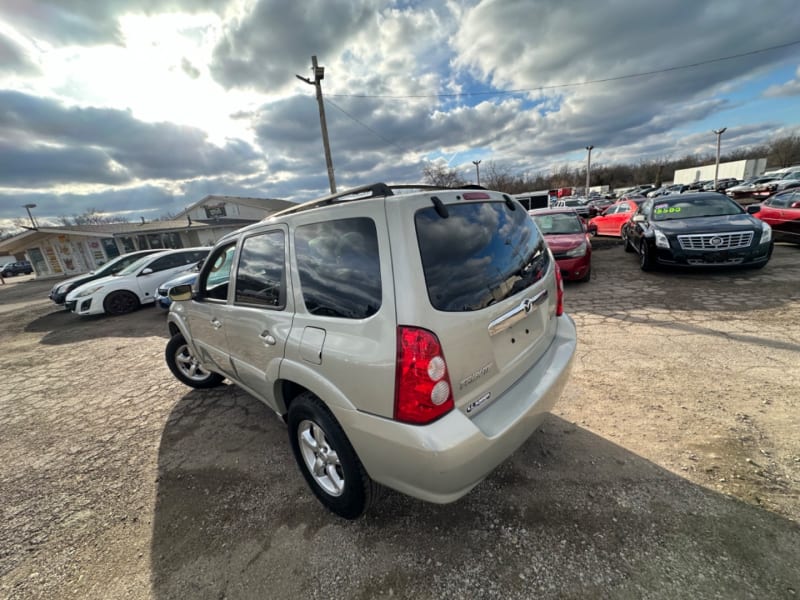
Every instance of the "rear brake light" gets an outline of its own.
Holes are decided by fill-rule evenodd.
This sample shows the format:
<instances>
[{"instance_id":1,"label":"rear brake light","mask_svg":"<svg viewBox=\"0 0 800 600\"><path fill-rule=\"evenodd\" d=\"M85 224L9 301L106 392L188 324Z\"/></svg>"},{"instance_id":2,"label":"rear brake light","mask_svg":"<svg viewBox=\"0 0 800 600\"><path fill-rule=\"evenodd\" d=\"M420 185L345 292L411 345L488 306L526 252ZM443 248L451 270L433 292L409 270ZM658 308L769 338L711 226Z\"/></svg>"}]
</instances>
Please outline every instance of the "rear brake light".
<instances>
[{"instance_id":1,"label":"rear brake light","mask_svg":"<svg viewBox=\"0 0 800 600\"><path fill-rule=\"evenodd\" d=\"M427 424L439 418L454 408L453 395L446 364L439 340L432 332L418 328L399 326L397 334L397 352L394 418L399 421L414 424Z\"/></svg>"},{"instance_id":2,"label":"rear brake light","mask_svg":"<svg viewBox=\"0 0 800 600\"><path fill-rule=\"evenodd\" d=\"M564 289L562 276L560 270L556 264L555 270L557 289L556 316L563 316L563 303Z\"/></svg>"}]
</instances>

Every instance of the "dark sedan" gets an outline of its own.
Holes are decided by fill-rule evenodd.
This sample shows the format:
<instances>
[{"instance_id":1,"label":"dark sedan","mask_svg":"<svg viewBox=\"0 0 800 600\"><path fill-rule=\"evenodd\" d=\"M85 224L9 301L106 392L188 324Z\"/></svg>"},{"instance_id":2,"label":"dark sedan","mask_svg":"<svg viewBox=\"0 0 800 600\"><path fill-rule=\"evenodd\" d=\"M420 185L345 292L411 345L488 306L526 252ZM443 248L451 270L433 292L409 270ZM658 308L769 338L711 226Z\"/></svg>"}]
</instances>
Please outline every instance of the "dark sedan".
<instances>
[{"instance_id":1,"label":"dark sedan","mask_svg":"<svg viewBox=\"0 0 800 600\"><path fill-rule=\"evenodd\" d=\"M773 247L771 226L746 213L739 205L722 194L714 192L700 192L649 199L640 206L637 212L626 225L622 233L626 251L639 253L641 270L651 270L658 266L708 267L739 266L763 267L769 260Z\"/></svg>"}]
</instances>

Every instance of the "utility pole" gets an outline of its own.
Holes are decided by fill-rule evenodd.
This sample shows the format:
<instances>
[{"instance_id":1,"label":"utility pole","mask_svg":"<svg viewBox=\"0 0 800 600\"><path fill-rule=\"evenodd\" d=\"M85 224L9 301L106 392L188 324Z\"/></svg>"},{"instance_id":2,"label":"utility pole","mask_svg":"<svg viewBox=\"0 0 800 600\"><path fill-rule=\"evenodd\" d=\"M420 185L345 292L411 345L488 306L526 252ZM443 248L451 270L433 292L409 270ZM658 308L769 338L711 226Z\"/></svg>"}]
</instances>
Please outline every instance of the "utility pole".
<instances>
[{"instance_id":1,"label":"utility pole","mask_svg":"<svg viewBox=\"0 0 800 600\"><path fill-rule=\"evenodd\" d=\"M476 167L476 179L477 185L480 185L479 164L483 161L479 160L473 160L472 162Z\"/></svg>"},{"instance_id":2,"label":"utility pole","mask_svg":"<svg viewBox=\"0 0 800 600\"><path fill-rule=\"evenodd\" d=\"M38 225L33 216L30 209L38 206L32 203L29 203L22 206L26 208L32 227L34 230L38 229Z\"/></svg>"},{"instance_id":3,"label":"utility pole","mask_svg":"<svg viewBox=\"0 0 800 600\"><path fill-rule=\"evenodd\" d=\"M587 199L589 196L590 179L591 159L591 152L594 147L593 145L589 145L584 148L588 151L587 160L587 171L586 175L585 196Z\"/></svg>"},{"instance_id":4,"label":"utility pole","mask_svg":"<svg viewBox=\"0 0 800 600\"><path fill-rule=\"evenodd\" d=\"M714 191L717 191L718 179L718 175L720 160L720 155L721 135L728 129L724 127L720 129L712 130L712 131L717 137L716 160L715 172L714 183Z\"/></svg>"},{"instance_id":5,"label":"utility pole","mask_svg":"<svg viewBox=\"0 0 800 600\"><path fill-rule=\"evenodd\" d=\"M299 75L294 75L300 80L315 86L318 105L324 150L331 193L336 193L336 186L328 136L324 106L320 81L324 78L324 67L318 66L317 57L315 54L312 58L312 68L314 75L314 80L303 77Z\"/></svg>"}]
</instances>

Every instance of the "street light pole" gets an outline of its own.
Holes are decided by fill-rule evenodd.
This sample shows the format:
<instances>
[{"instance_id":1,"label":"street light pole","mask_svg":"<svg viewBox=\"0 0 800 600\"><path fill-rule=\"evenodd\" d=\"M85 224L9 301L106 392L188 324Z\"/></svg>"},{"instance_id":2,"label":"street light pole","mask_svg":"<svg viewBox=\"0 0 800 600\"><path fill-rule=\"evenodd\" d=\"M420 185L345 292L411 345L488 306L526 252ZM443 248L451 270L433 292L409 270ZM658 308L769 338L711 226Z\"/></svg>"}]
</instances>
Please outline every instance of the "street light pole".
<instances>
[{"instance_id":1,"label":"street light pole","mask_svg":"<svg viewBox=\"0 0 800 600\"><path fill-rule=\"evenodd\" d=\"M31 222L33 230L38 229L38 226L32 214L30 209L32 208L36 208L37 205L32 203L28 203L30 204L26 204L22 207L26 208L27 213Z\"/></svg>"},{"instance_id":2,"label":"street light pole","mask_svg":"<svg viewBox=\"0 0 800 600\"><path fill-rule=\"evenodd\" d=\"M584 148L588 151L587 160L587 171L586 176L585 195L588 199L589 194L590 180L591 158L591 152L594 147L593 145L589 145Z\"/></svg>"},{"instance_id":3,"label":"street light pole","mask_svg":"<svg viewBox=\"0 0 800 600\"><path fill-rule=\"evenodd\" d=\"M326 163L331 193L336 193L336 186L329 142L327 128L324 106L320 81L324 78L324 67L318 66L317 57L315 54L312 58L312 67L314 75L314 80L297 75L295 75L298 79L307 83L315 86L319 112Z\"/></svg>"},{"instance_id":4,"label":"street light pole","mask_svg":"<svg viewBox=\"0 0 800 600\"><path fill-rule=\"evenodd\" d=\"M711 130L716 134L717 138L716 159L715 173L714 182L714 190L717 191L718 179L718 175L720 160L720 154L721 136L728 128L724 127L720 129Z\"/></svg>"},{"instance_id":5,"label":"street light pole","mask_svg":"<svg viewBox=\"0 0 800 600\"><path fill-rule=\"evenodd\" d=\"M475 165L476 169L476 177L477 185L480 185L479 164L483 161L479 160L474 160L471 162Z\"/></svg>"}]
</instances>

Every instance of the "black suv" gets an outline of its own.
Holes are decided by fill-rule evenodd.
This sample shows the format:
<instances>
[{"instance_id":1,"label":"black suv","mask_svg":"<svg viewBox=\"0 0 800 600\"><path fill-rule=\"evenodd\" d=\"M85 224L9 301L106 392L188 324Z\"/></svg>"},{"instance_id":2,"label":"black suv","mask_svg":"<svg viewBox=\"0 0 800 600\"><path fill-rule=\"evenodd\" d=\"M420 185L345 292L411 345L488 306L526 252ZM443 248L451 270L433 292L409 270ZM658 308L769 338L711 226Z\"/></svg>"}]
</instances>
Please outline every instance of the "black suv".
<instances>
[{"instance_id":1,"label":"black suv","mask_svg":"<svg viewBox=\"0 0 800 600\"><path fill-rule=\"evenodd\" d=\"M31 274L33 270L31 263L25 260L5 264L2 267L2 276L7 277L20 274Z\"/></svg>"}]
</instances>

